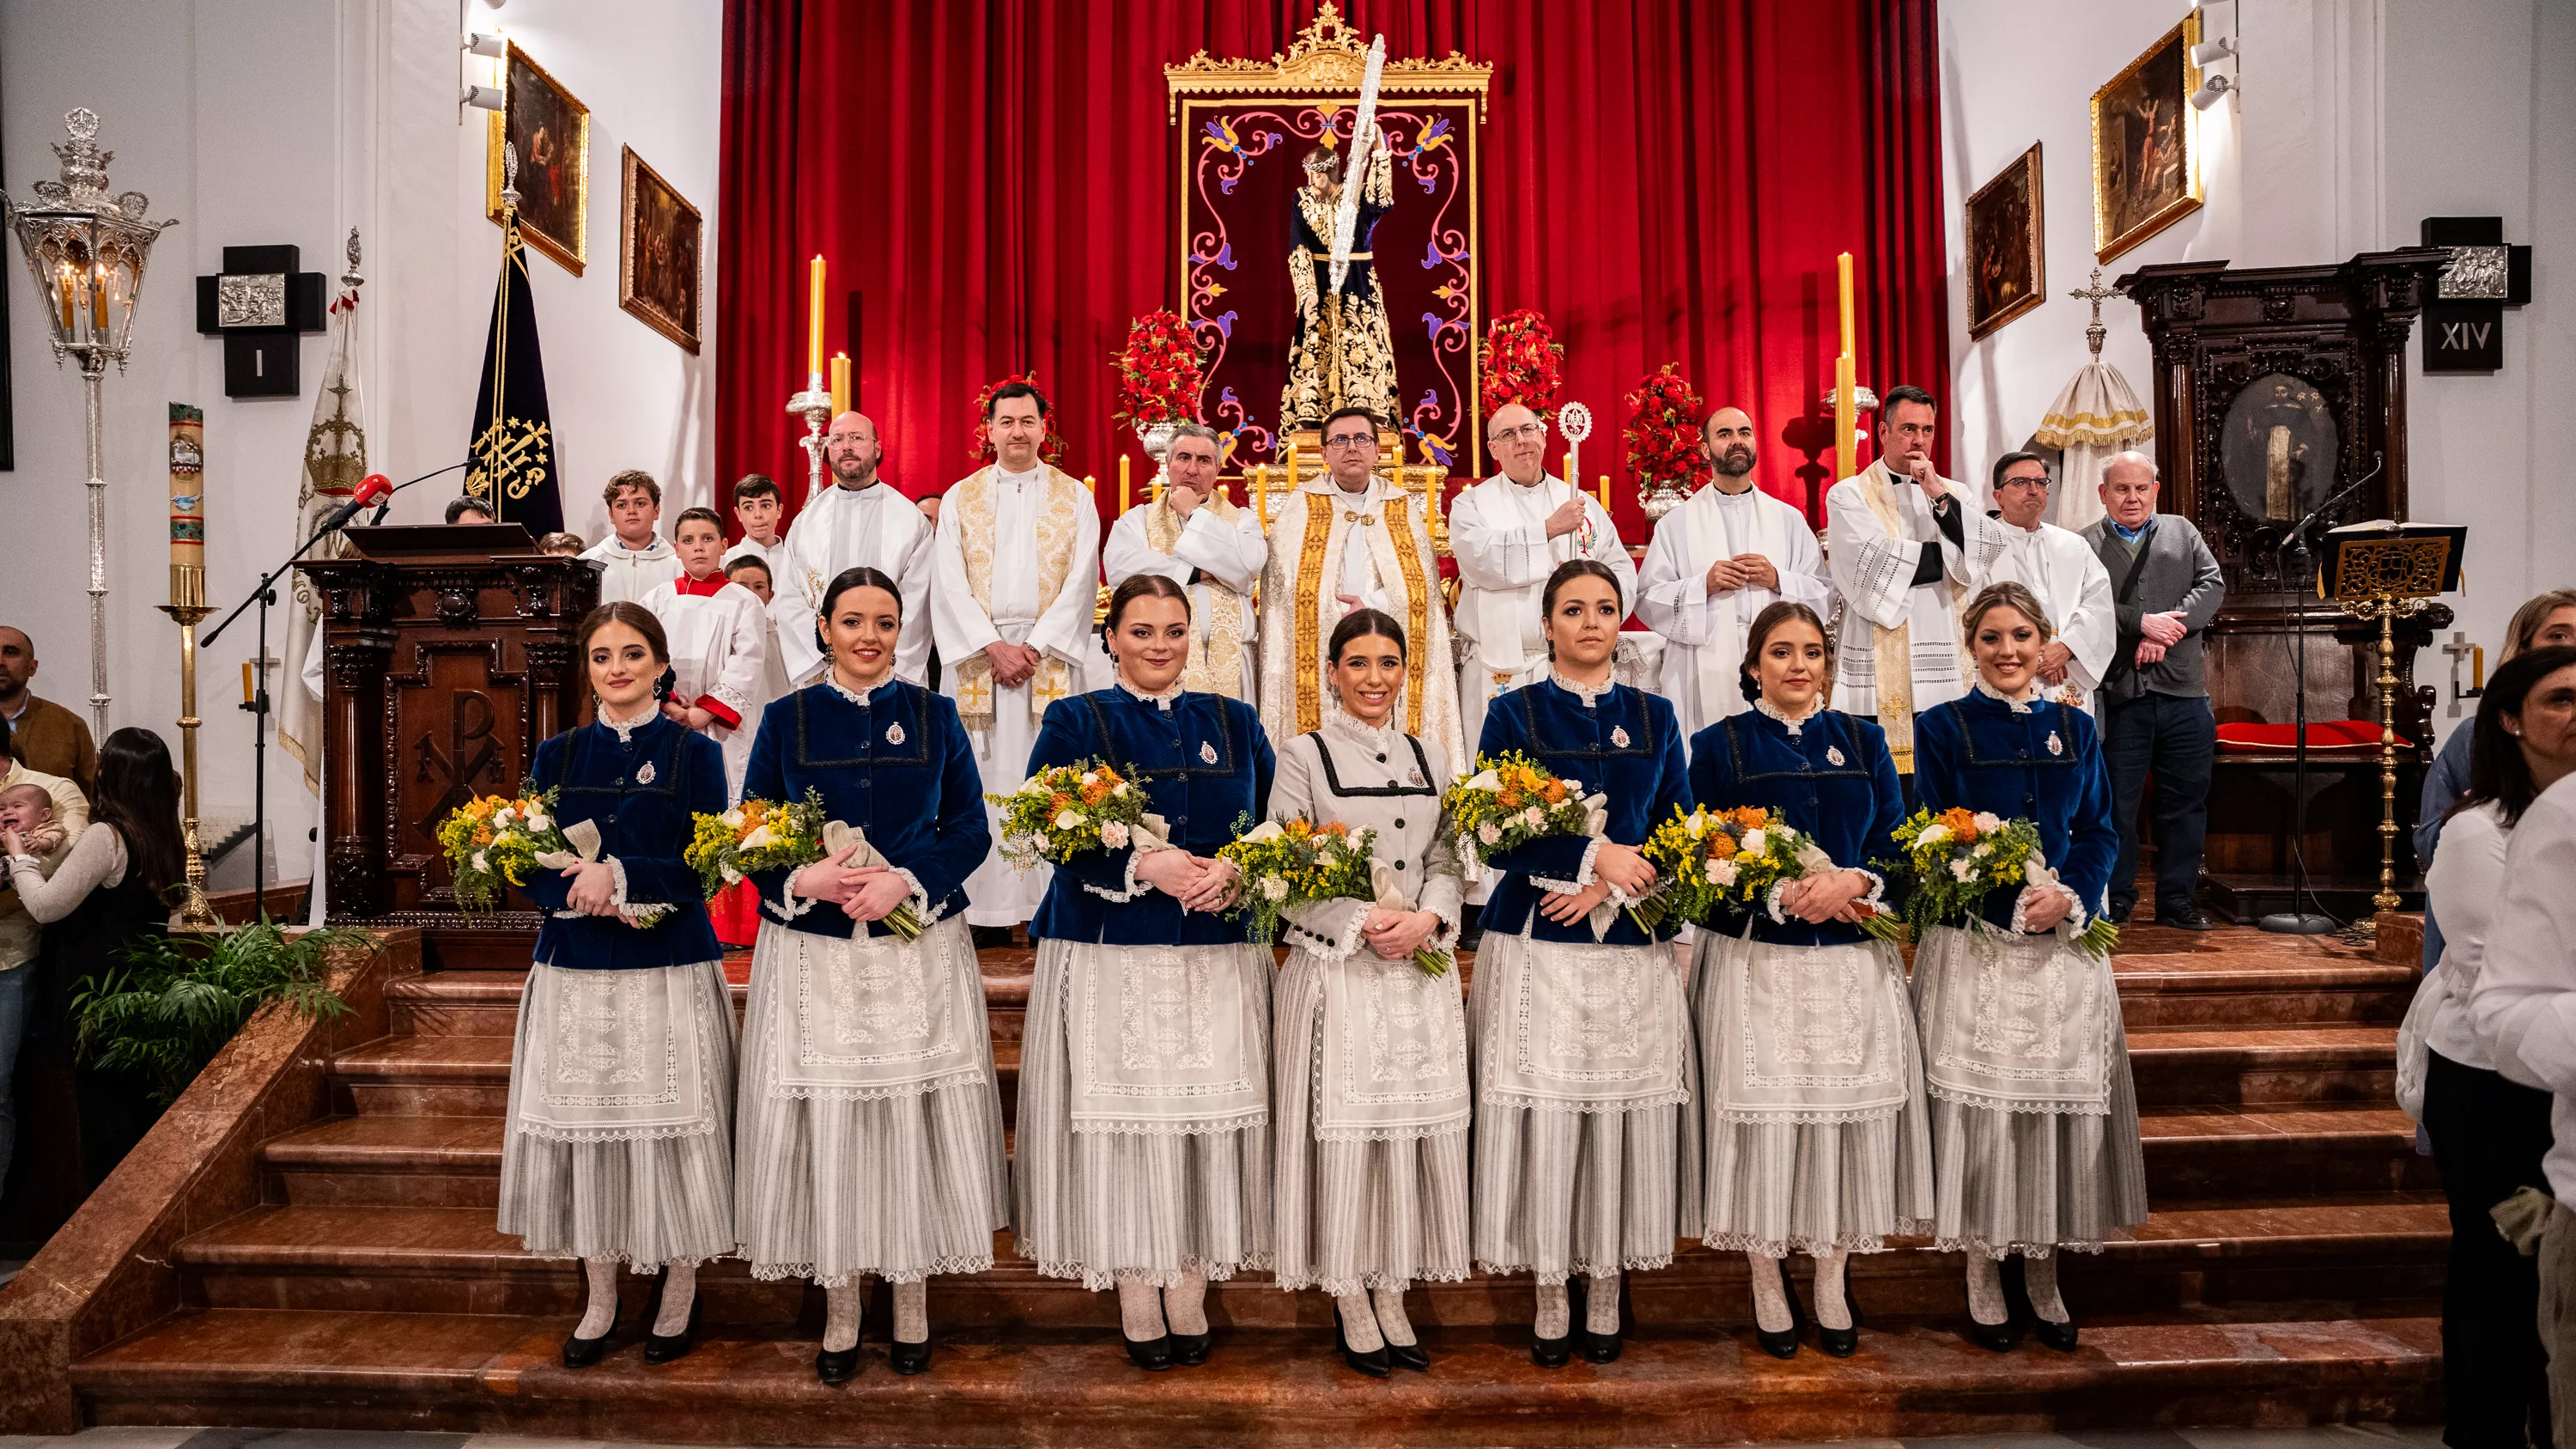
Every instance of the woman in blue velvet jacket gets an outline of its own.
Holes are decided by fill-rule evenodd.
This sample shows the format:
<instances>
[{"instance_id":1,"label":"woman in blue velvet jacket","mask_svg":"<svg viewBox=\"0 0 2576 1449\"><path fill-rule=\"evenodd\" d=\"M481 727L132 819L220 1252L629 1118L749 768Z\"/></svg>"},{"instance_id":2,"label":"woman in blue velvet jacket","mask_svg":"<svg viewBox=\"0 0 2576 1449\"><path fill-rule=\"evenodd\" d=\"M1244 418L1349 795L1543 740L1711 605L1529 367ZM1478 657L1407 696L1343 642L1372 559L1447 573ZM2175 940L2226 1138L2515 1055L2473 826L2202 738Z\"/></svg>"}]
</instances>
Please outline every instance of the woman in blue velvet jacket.
<instances>
[{"instance_id":1,"label":"woman in blue velvet jacket","mask_svg":"<svg viewBox=\"0 0 2576 1449\"><path fill-rule=\"evenodd\" d=\"M1696 1072L1672 922L1649 935L1623 907L1653 890L1654 872L1638 849L1656 824L1691 805L1682 741L1670 701L1612 680L1613 651L1626 606L1617 578L1597 561L1573 560L1556 568L1541 596L1553 677L1498 696L1487 710L1479 758L1524 752L1584 796L1600 795L1605 818L1596 835L1544 837L1484 858L1501 876L1483 910L1484 935L1469 996L1469 1028L1479 1097L1473 1133L1473 1245L1479 1267L1492 1274L1532 1272L1538 1289L1532 1356L1543 1368L1566 1364L1575 1332L1566 1287L1571 1276L1590 1280L1581 1349L1600 1364L1620 1356L1620 1273L1669 1265L1680 1234L1698 1235L1698 1144L1688 1105Z\"/></svg>"},{"instance_id":2,"label":"woman in blue velvet jacket","mask_svg":"<svg viewBox=\"0 0 2576 1449\"><path fill-rule=\"evenodd\" d=\"M1102 762L1141 787L1168 834L1169 848L1093 848L1058 866L1029 932L1040 943L1024 1038L1017 1131L1017 1250L1044 1273L1117 1289L1129 1355L1148 1371L1205 1362L1211 1343L1204 1301L1207 1281L1266 1264L1272 1250L1267 1032L1271 949L1247 943L1243 923L1224 914L1234 902L1234 868L1213 858L1244 822L1265 817L1274 753L1252 706L1179 686L1192 632L1184 590L1162 575L1137 574L1118 586L1110 605L1104 642L1117 664L1117 685L1057 702L1044 714L1027 772Z\"/></svg>"},{"instance_id":3,"label":"woman in blue velvet jacket","mask_svg":"<svg viewBox=\"0 0 2576 1449\"><path fill-rule=\"evenodd\" d=\"M2119 845L2096 726L2086 712L2044 699L2034 673L2053 626L2029 589L2008 582L1982 590L1962 616L1979 678L1971 693L1917 717L1916 783L1924 809L1973 811L1979 830L2020 817L2036 822L2043 860L2023 888L1989 891L1978 920L1932 927L1918 946L1913 980L1932 1110L1937 1185L1935 1246L1966 1252L1973 1339L1997 1350L2012 1348L2024 1316L2044 1344L2071 1352L2077 1336L2057 1286L2057 1253L2094 1250L2147 1216L2136 1101L2112 969L2071 942L2107 904L2110 871ZM2028 1304L2012 1305L2001 1287L2000 1261L2023 1254Z\"/></svg>"},{"instance_id":4,"label":"woman in blue velvet jacket","mask_svg":"<svg viewBox=\"0 0 2576 1449\"><path fill-rule=\"evenodd\" d=\"M567 1368L597 1363L616 1321L618 1264L666 1276L643 1356L655 1364L685 1355L693 1343L696 1264L735 1251L731 1126L735 1038L726 981L696 872L684 860L696 813L724 810L728 788L720 747L661 715L656 695L668 675L668 649L660 623L638 604L614 603L591 611L574 633L596 700L596 720L542 742L530 770L534 793L556 790L558 819L582 862L538 873L522 888L545 914L517 1018L497 1224L536 1256L582 1258L588 1281L587 1312L562 1348Z\"/></svg>"},{"instance_id":5,"label":"woman in blue velvet jacket","mask_svg":"<svg viewBox=\"0 0 2576 1449\"><path fill-rule=\"evenodd\" d=\"M965 879L986 857L990 840L979 771L952 700L892 675L903 620L900 588L886 574L865 566L841 572L826 588L815 621L830 657L823 679L766 707L747 766L744 799L783 803L819 796L827 819L863 837L853 844L827 828L826 860L753 874L763 921L752 965L739 1107L737 1221L755 1278L810 1277L826 1290L827 1315L816 1373L827 1384L854 1376L865 1278L889 1280L895 1308L889 1353L897 1373L921 1373L930 1361L926 1276L989 1269L994 1231L1008 1224L1008 1178L1003 1125L977 956L964 921ZM908 943L885 920L901 909L924 928Z\"/></svg>"},{"instance_id":6,"label":"woman in blue velvet jacket","mask_svg":"<svg viewBox=\"0 0 2576 1449\"><path fill-rule=\"evenodd\" d=\"M1857 1350L1856 1318L1845 1274L1851 1252L1883 1252L1887 1235L1927 1231L1933 1204L1930 1145L1918 1045L1901 953L1860 928L1883 897L1885 881L1865 866L1886 853L1904 810L1899 780L1879 723L1823 707L1834 654L1822 621L1806 604L1783 600L1766 607L1750 625L1742 670L1752 708L1720 720L1692 738L1692 797L1703 809L1766 808L1809 839L1835 869L1816 867L1749 911L1729 914L1698 934L1691 980L1701 1066L1706 1244L1747 1254L1759 1345L1778 1358L1797 1353L1797 1315L1782 1263L1793 1250L1813 1257L1819 1347L1840 1358Z\"/></svg>"}]
</instances>

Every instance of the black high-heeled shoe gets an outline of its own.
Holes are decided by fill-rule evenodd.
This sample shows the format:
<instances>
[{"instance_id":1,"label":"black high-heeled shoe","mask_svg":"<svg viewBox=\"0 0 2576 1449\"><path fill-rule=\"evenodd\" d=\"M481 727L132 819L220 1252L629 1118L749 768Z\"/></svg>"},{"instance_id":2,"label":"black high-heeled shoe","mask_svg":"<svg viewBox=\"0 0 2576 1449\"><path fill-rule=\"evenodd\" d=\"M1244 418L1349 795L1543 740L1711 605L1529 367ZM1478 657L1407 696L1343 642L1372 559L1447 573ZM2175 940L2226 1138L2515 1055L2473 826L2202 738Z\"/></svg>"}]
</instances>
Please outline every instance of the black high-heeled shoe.
<instances>
[{"instance_id":1,"label":"black high-heeled shoe","mask_svg":"<svg viewBox=\"0 0 2576 1449\"><path fill-rule=\"evenodd\" d=\"M2026 1259L2017 1255L2008 1261L2001 1276L2008 1308L2016 1325L2025 1326L2036 1341L2058 1352L2071 1353L2078 1348L2078 1330L2071 1320L2064 1323L2053 1322L2038 1315L2029 1294L2026 1279Z\"/></svg>"},{"instance_id":2,"label":"black high-heeled shoe","mask_svg":"<svg viewBox=\"0 0 2576 1449\"><path fill-rule=\"evenodd\" d=\"M1850 1285L1848 1263L1846 1263L1843 1296L1850 1327L1839 1329L1824 1325L1819 1313L1817 1331L1819 1348L1831 1357L1850 1358L1857 1350L1859 1330L1863 1321Z\"/></svg>"},{"instance_id":3,"label":"black high-heeled shoe","mask_svg":"<svg viewBox=\"0 0 2576 1449\"><path fill-rule=\"evenodd\" d=\"M1418 1372L1428 1372L1432 1360L1419 1343L1398 1345L1390 1340L1385 1347L1390 1362L1395 1366Z\"/></svg>"},{"instance_id":4,"label":"black high-heeled shoe","mask_svg":"<svg viewBox=\"0 0 2576 1449\"><path fill-rule=\"evenodd\" d=\"M615 1323L613 1318L610 1331L595 1338L584 1338L568 1335L562 1344L561 1361L566 1369L581 1369L591 1367L600 1362L614 1336Z\"/></svg>"},{"instance_id":5,"label":"black high-heeled shoe","mask_svg":"<svg viewBox=\"0 0 2576 1449\"><path fill-rule=\"evenodd\" d=\"M1334 1309L1334 1317L1338 1347L1345 1362L1354 1371L1375 1379L1386 1379L1391 1373L1390 1355L1383 1341L1378 1349L1364 1352L1354 1349L1349 1342L1342 1314L1337 1304Z\"/></svg>"},{"instance_id":6,"label":"black high-heeled shoe","mask_svg":"<svg viewBox=\"0 0 2576 1449\"><path fill-rule=\"evenodd\" d=\"M1172 1365L1182 1367L1195 1367L1204 1365L1212 1354L1213 1332L1195 1334L1168 1333Z\"/></svg>"},{"instance_id":7,"label":"black high-heeled shoe","mask_svg":"<svg viewBox=\"0 0 2576 1449\"><path fill-rule=\"evenodd\" d=\"M1799 1351L1801 1333L1807 1319L1802 1302L1783 1268L1780 1272L1781 1288L1793 1322L1788 1329L1775 1332L1761 1328L1757 1320L1755 1335L1758 1344L1766 1354L1781 1360L1793 1359Z\"/></svg>"},{"instance_id":8,"label":"black high-heeled shoe","mask_svg":"<svg viewBox=\"0 0 2576 1449\"><path fill-rule=\"evenodd\" d=\"M814 1362L815 1370L819 1381L827 1385L836 1385L847 1382L858 1375L861 1360L859 1348L854 1344L850 1349L841 1350L818 1349Z\"/></svg>"},{"instance_id":9,"label":"black high-heeled shoe","mask_svg":"<svg viewBox=\"0 0 2576 1449\"><path fill-rule=\"evenodd\" d=\"M1571 1361L1573 1340L1571 1330L1564 1336L1549 1338L1537 1336L1534 1324L1530 1351L1533 1363L1540 1368L1555 1369L1564 1367ZM1567 1289L1570 1318L1577 1312L1572 1280L1568 1280Z\"/></svg>"},{"instance_id":10,"label":"black high-heeled shoe","mask_svg":"<svg viewBox=\"0 0 2576 1449\"><path fill-rule=\"evenodd\" d=\"M901 1340L889 1340L889 1351L892 1368L900 1375L912 1376L926 1372L930 1364L932 1353L931 1341L926 1339L917 1343L906 1342Z\"/></svg>"},{"instance_id":11,"label":"black high-heeled shoe","mask_svg":"<svg viewBox=\"0 0 2576 1449\"><path fill-rule=\"evenodd\" d=\"M1605 1334L1589 1329L1589 1283L1587 1282L1579 1294L1570 1293L1570 1305L1577 1319L1577 1325L1573 1330L1585 1359L1597 1365L1615 1362L1624 1350L1621 1331L1615 1330Z\"/></svg>"},{"instance_id":12,"label":"black high-heeled shoe","mask_svg":"<svg viewBox=\"0 0 2576 1449\"><path fill-rule=\"evenodd\" d=\"M1167 1335L1146 1341L1123 1339L1129 1356L1137 1368L1148 1372L1167 1371L1173 1364L1171 1335Z\"/></svg>"},{"instance_id":13,"label":"black high-heeled shoe","mask_svg":"<svg viewBox=\"0 0 2576 1449\"><path fill-rule=\"evenodd\" d=\"M703 1297L693 1298L688 1320L679 1334L666 1336L656 1333L648 1335L642 1354L645 1363L656 1365L674 1361L689 1354L694 1346L694 1337L699 1327L703 1311Z\"/></svg>"}]
</instances>

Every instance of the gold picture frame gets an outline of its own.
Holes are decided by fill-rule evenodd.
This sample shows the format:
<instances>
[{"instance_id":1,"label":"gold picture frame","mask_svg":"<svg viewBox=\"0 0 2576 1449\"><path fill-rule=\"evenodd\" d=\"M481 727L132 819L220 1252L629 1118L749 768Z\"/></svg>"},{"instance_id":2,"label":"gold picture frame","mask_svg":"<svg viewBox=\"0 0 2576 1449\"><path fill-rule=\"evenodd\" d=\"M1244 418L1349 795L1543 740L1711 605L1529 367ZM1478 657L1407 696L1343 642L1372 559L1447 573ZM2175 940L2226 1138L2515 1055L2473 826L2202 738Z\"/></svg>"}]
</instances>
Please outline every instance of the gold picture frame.
<instances>
[{"instance_id":1,"label":"gold picture frame","mask_svg":"<svg viewBox=\"0 0 2576 1449\"><path fill-rule=\"evenodd\" d=\"M2095 247L2097 261L2107 263L2200 208L2204 198L2198 139L2198 111L2188 103L2200 85L2200 73L2189 57L2202 32L2195 10L2093 94L2090 107Z\"/></svg>"},{"instance_id":2,"label":"gold picture frame","mask_svg":"<svg viewBox=\"0 0 2576 1449\"><path fill-rule=\"evenodd\" d=\"M504 111L487 113L487 218L501 223L505 144L518 144L518 223L523 240L579 277L586 266L586 215L589 192L589 110L512 41L503 62Z\"/></svg>"},{"instance_id":3,"label":"gold picture frame","mask_svg":"<svg viewBox=\"0 0 2576 1449\"><path fill-rule=\"evenodd\" d=\"M701 351L703 220L700 212L629 146L622 146L619 266L619 306L693 355Z\"/></svg>"},{"instance_id":4,"label":"gold picture frame","mask_svg":"<svg viewBox=\"0 0 2576 1449\"><path fill-rule=\"evenodd\" d=\"M1965 207L1967 290L1971 339L1980 339L2041 304L2046 298L2041 143L2035 143L1970 196Z\"/></svg>"}]
</instances>

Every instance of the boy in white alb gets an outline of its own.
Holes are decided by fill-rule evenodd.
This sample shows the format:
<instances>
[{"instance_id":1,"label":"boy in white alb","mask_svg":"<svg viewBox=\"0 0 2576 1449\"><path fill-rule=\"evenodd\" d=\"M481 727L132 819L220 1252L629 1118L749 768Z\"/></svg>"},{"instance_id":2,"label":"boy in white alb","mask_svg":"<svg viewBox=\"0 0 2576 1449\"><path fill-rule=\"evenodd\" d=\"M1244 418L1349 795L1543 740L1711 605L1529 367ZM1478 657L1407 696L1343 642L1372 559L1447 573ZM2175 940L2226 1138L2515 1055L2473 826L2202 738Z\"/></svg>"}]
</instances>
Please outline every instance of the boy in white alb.
<instances>
[{"instance_id":1,"label":"boy in white alb","mask_svg":"<svg viewBox=\"0 0 2576 1449\"><path fill-rule=\"evenodd\" d=\"M640 602L662 622L677 686L662 708L668 717L715 740L725 751L729 799L739 796L757 723L756 698L763 684L768 622L763 604L753 592L728 579L719 566L725 540L721 518L710 508L690 508L679 516L674 533L682 576L654 587Z\"/></svg>"},{"instance_id":2,"label":"boy in white alb","mask_svg":"<svg viewBox=\"0 0 2576 1449\"><path fill-rule=\"evenodd\" d=\"M744 717L757 722L769 703L793 691L787 676L784 652L780 645L777 620L768 611L775 597L770 566L757 556L737 552L728 558L725 568L727 577L756 596L763 605L766 624L762 683Z\"/></svg>"},{"instance_id":3,"label":"boy in white alb","mask_svg":"<svg viewBox=\"0 0 2576 1449\"><path fill-rule=\"evenodd\" d=\"M744 533L725 551L725 563L729 566L738 559L749 557L757 559L766 565L783 540L780 530L783 503L778 485L767 476L755 473L746 475L734 485L732 507Z\"/></svg>"},{"instance_id":4,"label":"boy in white alb","mask_svg":"<svg viewBox=\"0 0 2576 1449\"><path fill-rule=\"evenodd\" d=\"M658 534L661 499L659 484L642 470L626 470L613 476L602 493L611 521L611 536L578 556L604 564L598 603L641 601L656 585L681 577L683 568L673 550Z\"/></svg>"}]
</instances>

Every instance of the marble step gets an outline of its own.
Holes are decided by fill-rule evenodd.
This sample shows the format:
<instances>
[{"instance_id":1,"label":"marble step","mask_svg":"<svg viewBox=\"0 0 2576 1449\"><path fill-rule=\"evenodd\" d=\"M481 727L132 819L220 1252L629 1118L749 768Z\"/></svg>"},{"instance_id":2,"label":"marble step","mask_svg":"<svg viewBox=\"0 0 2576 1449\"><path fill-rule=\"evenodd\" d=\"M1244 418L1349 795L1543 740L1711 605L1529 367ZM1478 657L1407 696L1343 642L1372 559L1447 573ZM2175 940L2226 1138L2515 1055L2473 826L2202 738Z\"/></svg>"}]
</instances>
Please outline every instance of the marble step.
<instances>
[{"instance_id":1,"label":"marble step","mask_svg":"<svg viewBox=\"0 0 2576 1449\"><path fill-rule=\"evenodd\" d=\"M2393 1107L2325 1109L2203 1107L2143 1107L2140 1126L2151 1201L2245 1197L2275 1198L2397 1191L2438 1191L2441 1181L2431 1158L2414 1152L2414 1123Z\"/></svg>"},{"instance_id":2,"label":"marble step","mask_svg":"<svg viewBox=\"0 0 2576 1449\"><path fill-rule=\"evenodd\" d=\"M2387 1105L2393 1102L2397 1028L2393 1023L2331 1023L2296 1025L2160 1025L2128 1028L2128 1048L2142 1106L2217 1104L2256 1107Z\"/></svg>"},{"instance_id":3,"label":"marble step","mask_svg":"<svg viewBox=\"0 0 2576 1449\"><path fill-rule=\"evenodd\" d=\"M2073 1355L2027 1346L2005 1357L1972 1346L1947 1327L1864 1328L1859 1355L1837 1362L1809 1348L1785 1363L1761 1354L1746 1335L1635 1333L1618 1363L1535 1369L1521 1329L1425 1329L1434 1369L1374 1383L1349 1374L1331 1351L1329 1327L1221 1331L1209 1365L1152 1375L1135 1372L1109 1332L1073 1336L944 1334L928 1375L899 1378L885 1363L882 1327L870 1324L859 1378L827 1389L812 1376L812 1337L712 1337L680 1363L648 1368L630 1333L597 1368L567 1372L555 1361L566 1321L520 1315L221 1310L184 1312L85 1359L71 1371L88 1422L498 1432L618 1439L812 1445L905 1443L969 1446L1361 1446L1723 1444L1747 1440L1982 1435L2000 1432L2424 1419L2438 1407L2439 1322L2421 1313L2275 1320L2196 1316L2088 1323Z\"/></svg>"},{"instance_id":4,"label":"marble step","mask_svg":"<svg viewBox=\"0 0 2576 1449\"><path fill-rule=\"evenodd\" d=\"M570 1314L583 1293L576 1265L530 1257L496 1227L489 1207L293 1205L254 1210L184 1238L174 1250L195 1306L363 1312ZM2445 1209L2436 1196L2394 1195L2253 1205L2183 1202L2156 1212L2129 1240L2067 1261L2066 1288L2081 1312L2143 1312L2320 1299L2385 1301L2438 1294L2448 1238ZM1014 1255L1010 1234L998 1233L991 1270L936 1280L931 1307L938 1322L963 1328L1031 1330L1115 1327L1115 1300L1070 1280L1047 1278ZM1751 1322L1742 1256L1691 1246L1667 1269L1630 1276L1631 1311L1638 1322L1734 1330ZM1854 1292L1872 1319L1948 1318L1965 1311L1958 1257L1901 1247L1854 1262ZM702 1272L711 1323L752 1327L820 1320L820 1298L801 1283L755 1282L745 1264L728 1259ZM1421 1285L1412 1310L1425 1324L1478 1325L1526 1322L1530 1309L1527 1279L1475 1277L1464 1283ZM1322 1298L1278 1292L1267 1273L1249 1273L1212 1289L1219 1321L1249 1327L1310 1326L1329 1310ZM624 1287L639 1309L651 1286L638 1278ZM1792 1275L1805 1282L1806 1260L1792 1259Z\"/></svg>"}]
</instances>

